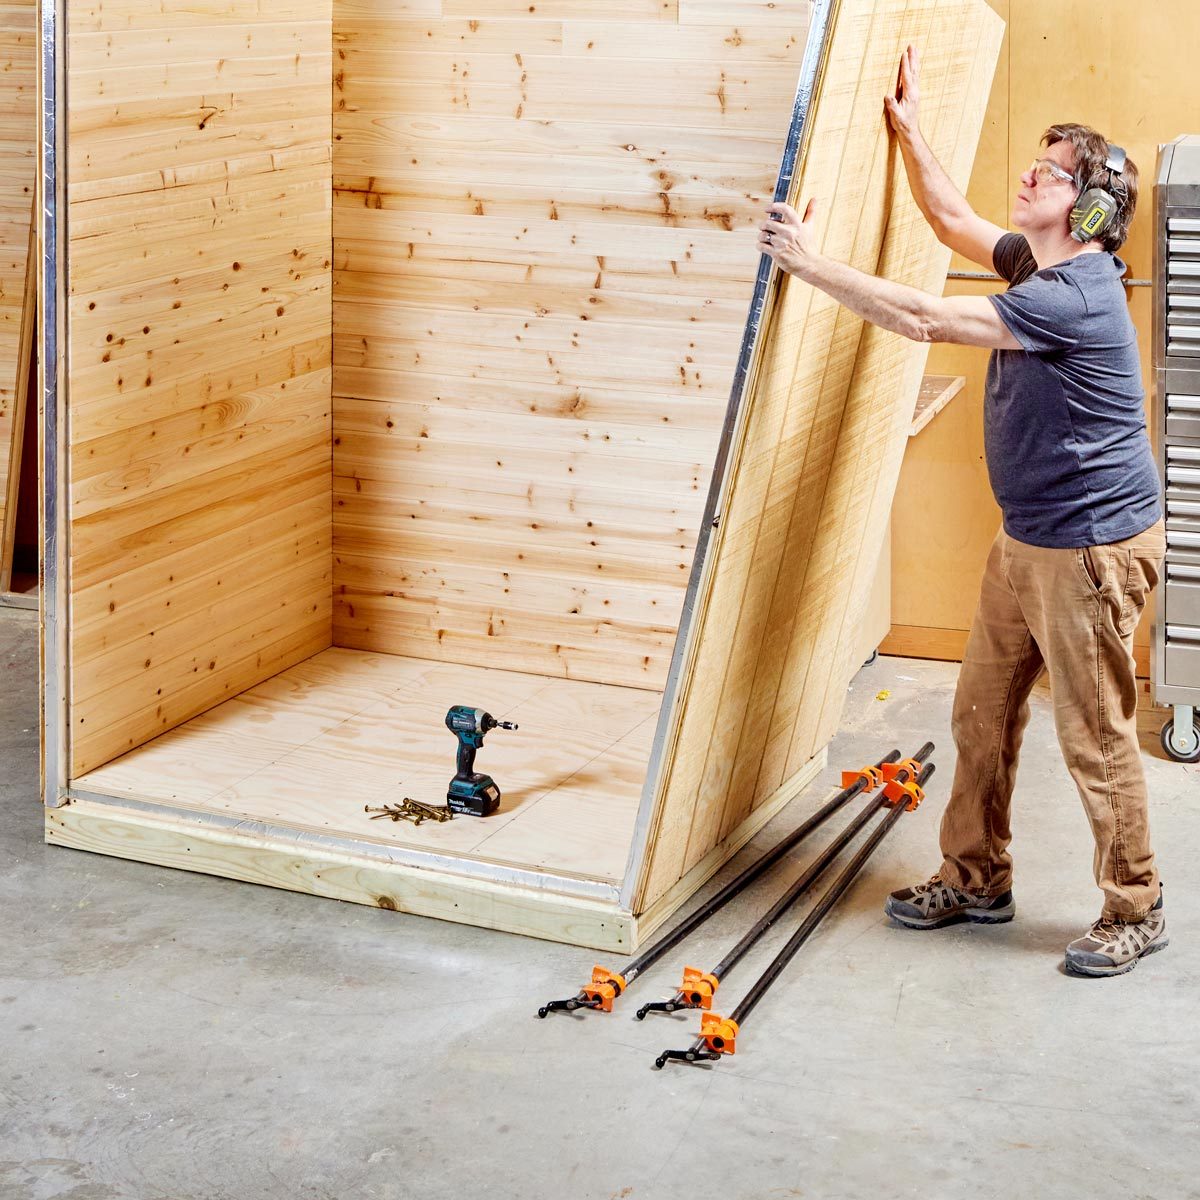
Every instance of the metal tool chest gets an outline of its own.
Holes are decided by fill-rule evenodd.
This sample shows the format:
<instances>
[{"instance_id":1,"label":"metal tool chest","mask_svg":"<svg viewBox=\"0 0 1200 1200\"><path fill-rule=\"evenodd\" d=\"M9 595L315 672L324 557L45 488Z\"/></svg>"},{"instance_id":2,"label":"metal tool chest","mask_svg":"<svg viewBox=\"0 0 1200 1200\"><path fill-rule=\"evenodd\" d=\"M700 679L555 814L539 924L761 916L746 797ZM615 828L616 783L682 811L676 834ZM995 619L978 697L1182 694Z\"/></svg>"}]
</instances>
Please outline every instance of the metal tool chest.
<instances>
[{"instance_id":1,"label":"metal tool chest","mask_svg":"<svg viewBox=\"0 0 1200 1200\"><path fill-rule=\"evenodd\" d=\"M1187 135L1159 148L1155 214L1157 226L1154 278L1154 437L1159 468L1165 491L1167 548L1164 577L1157 594L1152 650L1152 684L1154 701L1174 708L1161 733L1165 751L1178 761L1200 761L1200 549L1200 135Z\"/></svg>"}]
</instances>

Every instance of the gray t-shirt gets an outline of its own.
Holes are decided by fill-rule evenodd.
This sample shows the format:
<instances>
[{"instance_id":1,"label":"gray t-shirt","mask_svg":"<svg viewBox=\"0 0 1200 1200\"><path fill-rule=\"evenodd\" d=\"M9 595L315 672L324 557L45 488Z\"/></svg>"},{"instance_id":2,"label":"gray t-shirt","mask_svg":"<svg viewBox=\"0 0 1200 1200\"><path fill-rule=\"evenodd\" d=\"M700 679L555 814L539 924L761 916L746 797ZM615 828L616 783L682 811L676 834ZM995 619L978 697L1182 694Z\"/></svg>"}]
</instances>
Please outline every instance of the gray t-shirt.
<instances>
[{"instance_id":1,"label":"gray t-shirt","mask_svg":"<svg viewBox=\"0 0 1200 1200\"><path fill-rule=\"evenodd\" d=\"M989 365L985 395L985 448L990 480L1009 536L1031 545L1060 548L1102 545L1132 537L1153 525L1161 515L1159 479L1146 432L1139 352L1121 281L1126 265L1110 252L1087 253L1040 271L1024 236L1008 233L997 242L993 256L996 272L1011 284L1005 293L988 297L1023 350L994 350Z\"/></svg>"}]
</instances>

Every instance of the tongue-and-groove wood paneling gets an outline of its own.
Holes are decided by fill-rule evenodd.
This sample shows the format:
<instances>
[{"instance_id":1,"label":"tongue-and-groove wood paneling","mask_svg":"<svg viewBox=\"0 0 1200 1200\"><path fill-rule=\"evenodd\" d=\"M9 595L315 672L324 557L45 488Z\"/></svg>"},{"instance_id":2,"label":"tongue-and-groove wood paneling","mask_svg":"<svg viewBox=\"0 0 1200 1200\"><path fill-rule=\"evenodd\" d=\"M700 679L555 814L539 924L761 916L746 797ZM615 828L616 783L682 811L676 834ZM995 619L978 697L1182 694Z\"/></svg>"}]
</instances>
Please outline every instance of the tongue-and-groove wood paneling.
<instances>
[{"instance_id":1,"label":"tongue-and-groove wood paneling","mask_svg":"<svg viewBox=\"0 0 1200 1200\"><path fill-rule=\"evenodd\" d=\"M330 644L331 19L328 0L203 0L185 5L122 0L69 0L69 469L72 774L85 772Z\"/></svg>"},{"instance_id":2,"label":"tongue-and-groove wood paneling","mask_svg":"<svg viewBox=\"0 0 1200 1200\"><path fill-rule=\"evenodd\" d=\"M858 630L870 593L928 348L867 324L814 288L787 276L764 328L761 366L748 387L747 415L730 474L731 483L689 639L687 665L650 818L644 870L635 893L635 911L642 911L666 893L827 745L840 723L846 688L861 662ZM894 84L899 56L910 42L923 50L922 128L932 148L960 189L969 177L1004 26L982 0L843 0L835 9L822 81L814 96L807 150L791 197L798 207L817 199L816 231L823 252L872 274L940 294L949 260L911 198L901 158L886 128L881 99Z\"/></svg>"},{"instance_id":3,"label":"tongue-and-groove wood paneling","mask_svg":"<svg viewBox=\"0 0 1200 1200\"><path fill-rule=\"evenodd\" d=\"M29 359L33 335L34 307L29 301L30 240L37 169L37 5L35 0L13 0L0 4L0 590L7 589L11 572Z\"/></svg>"},{"instance_id":4,"label":"tongue-and-groove wood paneling","mask_svg":"<svg viewBox=\"0 0 1200 1200\"><path fill-rule=\"evenodd\" d=\"M335 641L338 645L646 687L663 686L758 258L753 224L774 186L806 37L809 1L699 0L464 0L396 5L383 0L334 0Z\"/></svg>"}]
</instances>

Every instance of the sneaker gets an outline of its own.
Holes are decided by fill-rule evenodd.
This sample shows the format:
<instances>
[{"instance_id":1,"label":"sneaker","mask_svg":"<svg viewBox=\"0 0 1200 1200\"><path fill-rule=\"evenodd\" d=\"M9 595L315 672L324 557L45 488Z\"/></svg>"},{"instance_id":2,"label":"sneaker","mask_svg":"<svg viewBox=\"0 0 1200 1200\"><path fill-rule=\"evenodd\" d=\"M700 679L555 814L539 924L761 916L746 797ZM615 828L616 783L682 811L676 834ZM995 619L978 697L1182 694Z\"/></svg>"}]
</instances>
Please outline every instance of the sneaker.
<instances>
[{"instance_id":1,"label":"sneaker","mask_svg":"<svg viewBox=\"0 0 1200 1200\"><path fill-rule=\"evenodd\" d=\"M1140 958L1166 948L1169 942L1166 930L1162 891L1154 907L1142 921L1130 923L1101 919L1094 923L1089 933L1069 944L1065 953L1065 967L1071 973L1089 976L1106 976L1122 974L1132 970Z\"/></svg>"},{"instance_id":2,"label":"sneaker","mask_svg":"<svg viewBox=\"0 0 1200 1200\"><path fill-rule=\"evenodd\" d=\"M905 927L916 929L933 929L964 921L985 924L997 924L1011 921L1016 913L1011 889L993 897L984 896L948 884L935 874L928 882L893 892L885 902L885 914Z\"/></svg>"}]
</instances>

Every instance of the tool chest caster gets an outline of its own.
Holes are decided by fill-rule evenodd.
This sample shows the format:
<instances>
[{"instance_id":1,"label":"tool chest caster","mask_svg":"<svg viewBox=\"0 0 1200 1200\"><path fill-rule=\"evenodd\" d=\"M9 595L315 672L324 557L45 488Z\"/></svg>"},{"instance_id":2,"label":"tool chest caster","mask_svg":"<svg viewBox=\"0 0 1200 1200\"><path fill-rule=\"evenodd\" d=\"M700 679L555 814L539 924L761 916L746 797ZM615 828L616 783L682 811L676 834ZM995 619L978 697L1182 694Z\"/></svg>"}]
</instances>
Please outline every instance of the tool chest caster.
<instances>
[{"instance_id":1,"label":"tool chest caster","mask_svg":"<svg viewBox=\"0 0 1200 1200\"><path fill-rule=\"evenodd\" d=\"M1175 705L1173 714L1162 726L1160 737L1163 750L1174 760L1187 763L1200 762L1200 716L1192 705Z\"/></svg>"}]
</instances>

